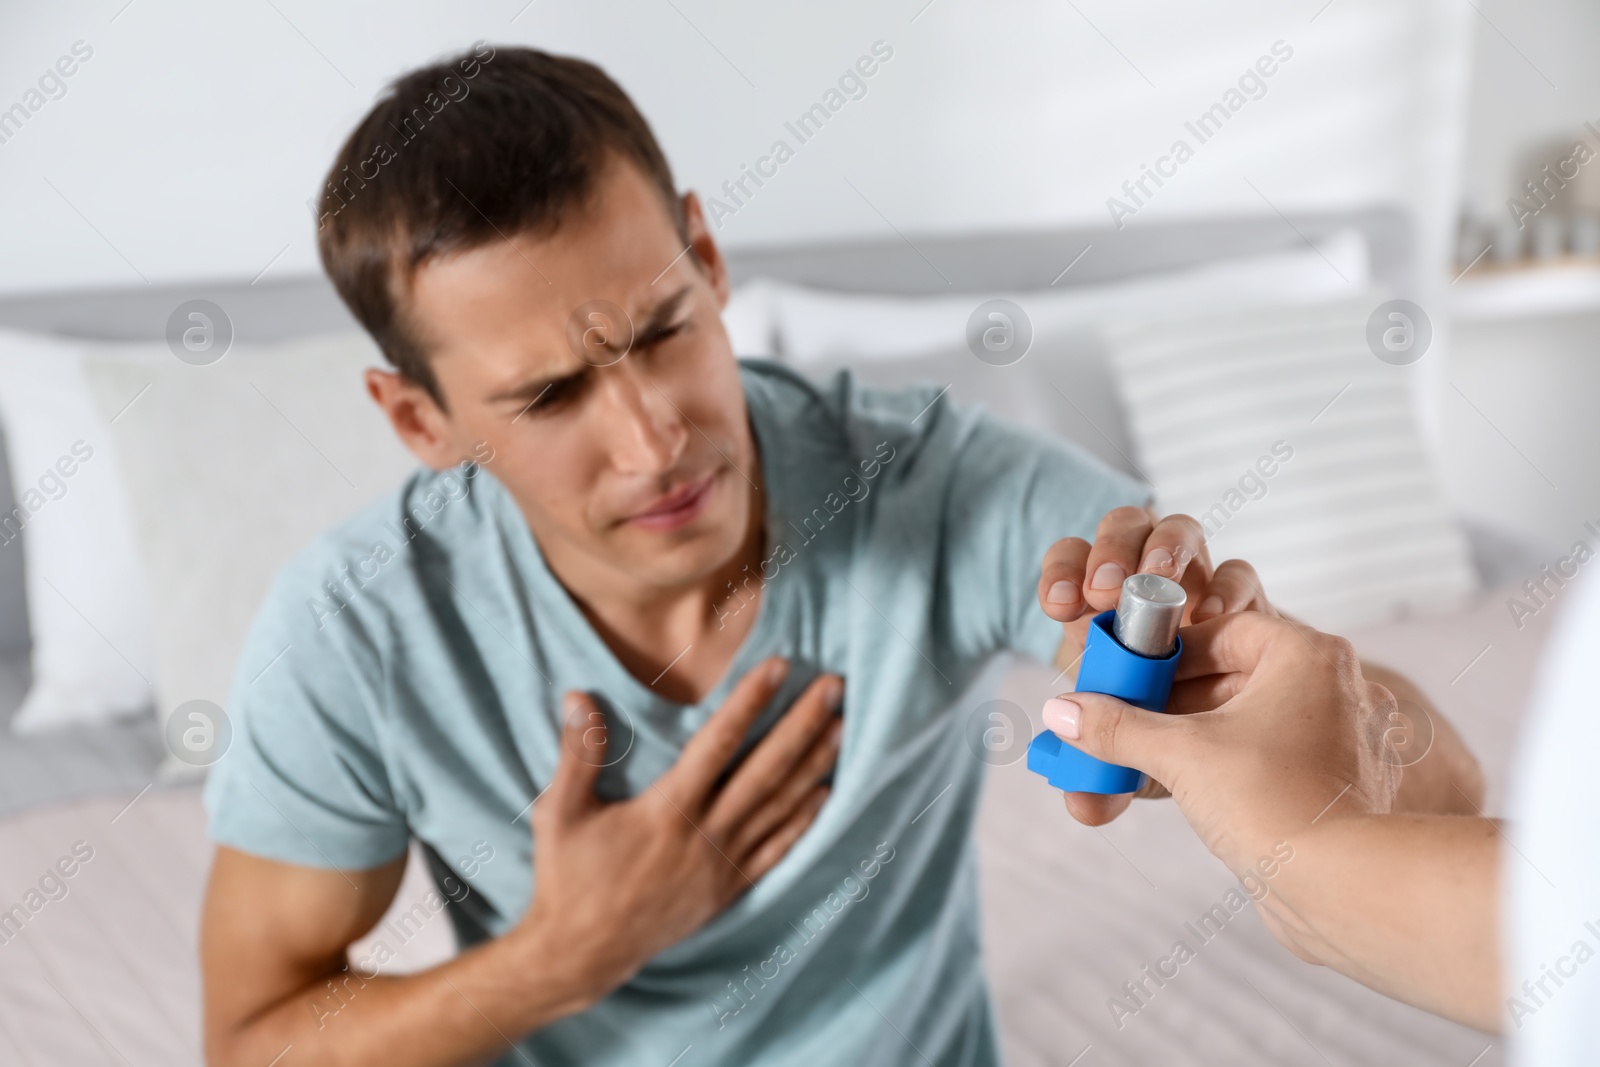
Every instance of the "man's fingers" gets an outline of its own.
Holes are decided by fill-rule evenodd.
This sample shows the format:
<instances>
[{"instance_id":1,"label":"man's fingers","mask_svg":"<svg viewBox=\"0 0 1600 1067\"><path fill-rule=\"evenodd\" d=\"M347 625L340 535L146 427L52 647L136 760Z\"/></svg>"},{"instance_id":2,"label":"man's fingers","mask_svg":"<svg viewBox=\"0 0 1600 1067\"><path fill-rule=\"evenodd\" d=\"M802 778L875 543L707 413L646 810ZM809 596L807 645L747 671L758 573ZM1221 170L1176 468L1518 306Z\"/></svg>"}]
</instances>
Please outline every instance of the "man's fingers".
<instances>
[{"instance_id":1,"label":"man's fingers","mask_svg":"<svg viewBox=\"0 0 1600 1067\"><path fill-rule=\"evenodd\" d=\"M1138 567L1139 572L1156 574L1189 585L1183 581L1194 563L1198 562L1202 568L1202 575L1209 578L1210 570L1204 532L1200 523L1188 515L1174 514L1163 518L1157 523L1144 543Z\"/></svg>"},{"instance_id":2,"label":"man's fingers","mask_svg":"<svg viewBox=\"0 0 1600 1067\"><path fill-rule=\"evenodd\" d=\"M757 846L741 869L752 882L758 881L782 859L814 821L831 792L828 788L819 786L813 789L798 809L772 834Z\"/></svg>"},{"instance_id":3,"label":"man's fingers","mask_svg":"<svg viewBox=\"0 0 1600 1067\"><path fill-rule=\"evenodd\" d=\"M1146 508L1126 506L1109 511L1097 527L1096 539L1086 564L1085 598L1089 606L1099 612L1116 606L1122 583L1127 576L1136 572L1143 557L1143 547L1155 527L1155 520Z\"/></svg>"},{"instance_id":4,"label":"man's fingers","mask_svg":"<svg viewBox=\"0 0 1600 1067\"><path fill-rule=\"evenodd\" d=\"M711 790L741 746L753 723L777 691L787 673L788 662L776 656L763 661L741 678L727 698L690 739L672 767L656 783L672 801L687 810L703 811Z\"/></svg>"},{"instance_id":5,"label":"man's fingers","mask_svg":"<svg viewBox=\"0 0 1600 1067\"><path fill-rule=\"evenodd\" d=\"M1048 617L1064 623L1072 622L1081 616L1087 607L1083 594L1085 582L1085 569L1091 550L1091 544L1080 538L1065 538L1054 543L1044 557L1037 594L1041 607Z\"/></svg>"},{"instance_id":6,"label":"man's fingers","mask_svg":"<svg viewBox=\"0 0 1600 1067\"><path fill-rule=\"evenodd\" d=\"M1094 693L1076 692L1051 699L1046 703L1043 714L1044 724L1064 741L1105 762L1133 768L1162 781L1168 781L1169 757L1182 738L1191 734L1192 719L1139 709L1113 697ZM1185 753L1184 760L1194 758Z\"/></svg>"},{"instance_id":7,"label":"man's fingers","mask_svg":"<svg viewBox=\"0 0 1600 1067\"><path fill-rule=\"evenodd\" d=\"M802 760L764 803L752 813L734 833L729 848L730 855L742 857L750 853L779 827L791 818L836 765L844 722L836 715Z\"/></svg>"},{"instance_id":8,"label":"man's fingers","mask_svg":"<svg viewBox=\"0 0 1600 1067\"><path fill-rule=\"evenodd\" d=\"M1266 597L1260 580L1253 566L1244 560L1230 559L1219 565L1196 605L1191 617L1195 623L1221 615L1253 610L1276 615Z\"/></svg>"},{"instance_id":9,"label":"man's fingers","mask_svg":"<svg viewBox=\"0 0 1600 1067\"><path fill-rule=\"evenodd\" d=\"M1150 776L1146 775L1139 789L1133 796L1138 799L1159 799L1171 797L1171 793L1163 784Z\"/></svg>"},{"instance_id":10,"label":"man's fingers","mask_svg":"<svg viewBox=\"0 0 1600 1067\"><path fill-rule=\"evenodd\" d=\"M563 699L562 752L552 780L536 806L566 817L578 814L595 804L594 786L606 758L608 735L603 714L589 694L570 690Z\"/></svg>"},{"instance_id":11,"label":"man's fingers","mask_svg":"<svg viewBox=\"0 0 1600 1067\"><path fill-rule=\"evenodd\" d=\"M1085 825L1095 827L1107 824L1123 813L1131 804L1134 794L1107 795L1075 792L1064 792L1063 796L1067 809L1074 819Z\"/></svg>"},{"instance_id":12,"label":"man's fingers","mask_svg":"<svg viewBox=\"0 0 1600 1067\"><path fill-rule=\"evenodd\" d=\"M1212 574L1202 526L1190 516L1177 514L1158 519L1146 508L1128 506L1112 510L1101 520L1092 546L1078 537L1057 541L1046 554L1037 591L1041 608L1052 618L1064 623L1073 621L1088 610L1099 611L1115 607L1123 580L1135 572L1153 573L1182 583L1191 594L1205 588Z\"/></svg>"},{"instance_id":13,"label":"man's fingers","mask_svg":"<svg viewBox=\"0 0 1600 1067\"><path fill-rule=\"evenodd\" d=\"M1182 681L1214 674L1242 673L1247 676L1253 672L1268 648L1276 641L1293 635L1294 630L1303 629L1291 621L1257 612L1243 612L1218 616L1180 629L1183 651L1177 666L1176 681Z\"/></svg>"},{"instance_id":14,"label":"man's fingers","mask_svg":"<svg viewBox=\"0 0 1600 1067\"><path fill-rule=\"evenodd\" d=\"M1146 774L1140 787L1135 793L1110 795L1073 792L1064 792L1063 796L1067 809L1074 819L1086 825L1097 827L1109 823L1126 811L1133 799L1156 799L1170 797L1170 793L1162 784Z\"/></svg>"},{"instance_id":15,"label":"man's fingers","mask_svg":"<svg viewBox=\"0 0 1600 1067\"><path fill-rule=\"evenodd\" d=\"M731 835L783 786L835 720L843 698L844 680L837 675L825 674L814 679L743 761L710 803L705 820L709 833Z\"/></svg>"}]
</instances>

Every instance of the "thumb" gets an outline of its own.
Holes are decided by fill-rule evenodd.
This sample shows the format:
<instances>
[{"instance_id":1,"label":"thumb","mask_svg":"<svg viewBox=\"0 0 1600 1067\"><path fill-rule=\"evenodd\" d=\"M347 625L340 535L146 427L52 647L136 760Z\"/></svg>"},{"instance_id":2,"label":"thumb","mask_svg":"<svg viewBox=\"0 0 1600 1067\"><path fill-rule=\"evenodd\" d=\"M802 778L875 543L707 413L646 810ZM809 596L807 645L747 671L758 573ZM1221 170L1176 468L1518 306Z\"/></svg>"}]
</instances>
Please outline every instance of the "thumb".
<instances>
[{"instance_id":1,"label":"thumb","mask_svg":"<svg viewBox=\"0 0 1600 1067\"><path fill-rule=\"evenodd\" d=\"M1174 731L1183 729L1185 716L1173 716L1138 708L1112 696L1086 692L1076 692L1049 699L1044 705L1042 716L1045 727L1076 748L1104 762L1134 768L1161 782L1170 782L1176 736Z\"/></svg>"},{"instance_id":2,"label":"thumb","mask_svg":"<svg viewBox=\"0 0 1600 1067\"><path fill-rule=\"evenodd\" d=\"M601 770L606 764L608 734L604 716L591 696L579 691L568 691L563 700L562 750L558 765L543 801L567 816L579 814L598 803L593 791Z\"/></svg>"}]
</instances>

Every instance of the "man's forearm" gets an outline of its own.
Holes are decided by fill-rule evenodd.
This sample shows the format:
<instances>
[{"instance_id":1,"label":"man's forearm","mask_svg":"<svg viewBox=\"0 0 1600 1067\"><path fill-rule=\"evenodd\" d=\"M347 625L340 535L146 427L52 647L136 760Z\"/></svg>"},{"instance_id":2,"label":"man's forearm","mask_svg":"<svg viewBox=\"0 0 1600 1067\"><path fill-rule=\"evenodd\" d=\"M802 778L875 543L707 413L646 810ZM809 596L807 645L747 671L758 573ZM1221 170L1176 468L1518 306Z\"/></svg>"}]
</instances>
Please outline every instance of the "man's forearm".
<instances>
[{"instance_id":1,"label":"man's forearm","mask_svg":"<svg viewBox=\"0 0 1600 1067\"><path fill-rule=\"evenodd\" d=\"M1306 959L1330 967L1388 996L1486 1031L1499 1029L1499 950L1497 905L1498 829L1492 821L1475 817L1415 815L1339 815L1335 812L1290 839L1295 850L1260 907L1277 937Z\"/></svg>"},{"instance_id":2,"label":"man's forearm","mask_svg":"<svg viewBox=\"0 0 1600 1067\"><path fill-rule=\"evenodd\" d=\"M1485 785L1480 766L1449 721L1411 680L1388 668L1363 662L1363 676L1386 687L1401 702L1389 750L1404 765L1392 815L1339 816L1337 807L1293 839L1296 861L1286 867L1265 909L1285 941L1305 958L1328 966L1386 995L1490 1032L1500 1026L1498 915L1494 890L1497 878L1498 832L1494 823L1481 817Z\"/></svg>"},{"instance_id":3,"label":"man's forearm","mask_svg":"<svg viewBox=\"0 0 1600 1067\"><path fill-rule=\"evenodd\" d=\"M1433 704L1426 694L1406 677L1386 667L1362 661L1362 676L1387 688L1400 703L1389 735L1385 735L1389 750L1404 768L1395 800L1395 812L1403 813L1481 815L1486 783L1479 764L1449 720Z\"/></svg>"},{"instance_id":4,"label":"man's forearm","mask_svg":"<svg viewBox=\"0 0 1600 1067\"><path fill-rule=\"evenodd\" d=\"M489 1061L503 1054L523 1035L588 1007L601 993L586 976L562 968L572 955L559 949L536 921L474 948L445 963L412 975L368 977L346 968L319 977L215 1042L207 1060L218 1065L270 1063L292 1045L294 1064L317 1065L383 1064L387 1067L436 1067Z\"/></svg>"}]
</instances>

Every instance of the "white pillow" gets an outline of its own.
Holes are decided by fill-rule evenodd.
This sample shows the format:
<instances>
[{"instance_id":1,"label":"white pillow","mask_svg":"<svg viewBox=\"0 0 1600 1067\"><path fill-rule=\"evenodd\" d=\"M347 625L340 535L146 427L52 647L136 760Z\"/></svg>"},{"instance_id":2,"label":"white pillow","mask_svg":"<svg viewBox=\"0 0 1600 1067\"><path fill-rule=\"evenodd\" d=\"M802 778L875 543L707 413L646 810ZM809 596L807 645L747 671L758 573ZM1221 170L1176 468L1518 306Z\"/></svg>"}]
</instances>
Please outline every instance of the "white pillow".
<instances>
[{"instance_id":1,"label":"white pillow","mask_svg":"<svg viewBox=\"0 0 1600 1067\"><path fill-rule=\"evenodd\" d=\"M137 713L150 707L152 658L146 585L135 548L113 438L91 401L81 372L79 344L0 331L0 420L5 432L17 509L0 520L0 551L24 552L32 674L31 687L11 723L14 732L25 733ZM123 404L137 393L137 384L119 399Z\"/></svg>"},{"instance_id":2,"label":"white pillow","mask_svg":"<svg viewBox=\"0 0 1600 1067\"><path fill-rule=\"evenodd\" d=\"M1015 293L959 294L911 297L840 293L769 281L763 282L773 318L778 352L798 365L825 359L876 360L964 349L968 319L981 301L997 296L1015 301L1029 316L1035 340L1068 332L1091 333L1109 315L1210 309L1250 302L1321 300L1361 290L1369 281L1367 244L1358 230L1334 232L1314 246L1292 251L1222 259L1193 268L1138 276L1116 283Z\"/></svg>"},{"instance_id":3,"label":"white pillow","mask_svg":"<svg viewBox=\"0 0 1600 1067\"><path fill-rule=\"evenodd\" d=\"M729 337L732 350L737 356L771 356L776 350L773 313L773 283L764 279L754 279L733 289L728 302L722 311L722 320Z\"/></svg>"},{"instance_id":4,"label":"white pillow","mask_svg":"<svg viewBox=\"0 0 1600 1067\"><path fill-rule=\"evenodd\" d=\"M1464 533L1452 517L1415 420L1405 369L1381 362L1366 344L1367 320L1384 298L1373 293L1321 304L1251 308L1200 317L1145 318L1108 325L1107 340L1141 469L1154 487L1162 510L1190 513L1205 525L1214 561L1242 557L1258 567L1268 597L1282 609L1319 628L1342 629L1420 609L1435 610L1454 605L1477 586Z\"/></svg>"},{"instance_id":5,"label":"white pillow","mask_svg":"<svg viewBox=\"0 0 1600 1067\"><path fill-rule=\"evenodd\" d=\"M159 716L192 699L209 699L225 709L243 639L276 570L312 538L397 484L416 465L364 388L361 372L382 358L364 334L346 334L260 347L235 345L221 361L204 367L180 362L163 346L92 346L85 351L84 366L92 394L106 418L148 383L148 391L112 425L129 486L135 539L152 583Z\"/></svg>"},{"instance_id":6,"label":"white pillow","mask_svg":"<svg viewBox=\"0 0 1600 1067\"><path fill-rule=\"evenodd\" d=\"M1027 356L1018 364L998 367L980 361L965 347L894 359L837 358L812 360L800 368L818 381L847 366L862 385L893 388L921 382L947 391L948 398L959 404L984 408L1007 422L1072 440L1111 467L1138 478L1120 400L1112 383L1102 344L1096 336L1072 332L1059 332L1035 339Z\"/></svg>"},{"instance_id":7,"label":"white pillow","mask_svg":"<svg viewBox=\"0 0 1600 1067\"><path fill-rule=\"evenodd\" d=\"M955 402L983 407L1011 422L1075 441L1111 467L1139 477L1099 328L1107 314L1156 314L1178 308L1215 308L1266 299L1290 302L1327 299L1367 283L1369 269L1365 240L1357 230L1335 232L1319 245L1289 252L1225 259L1185 270L1138 276L1119 283L1064 290L1009 294L1031 319L1034 341L1018 363L995 367L976 358L966 346L967 319L988 294L903 297L833 293L768 281L750 283L748 305L765 302L775 323L777 352L816 378L847 365L866 384L890 386L919 381L946 388Z\"/></svg>"}]
</instances>

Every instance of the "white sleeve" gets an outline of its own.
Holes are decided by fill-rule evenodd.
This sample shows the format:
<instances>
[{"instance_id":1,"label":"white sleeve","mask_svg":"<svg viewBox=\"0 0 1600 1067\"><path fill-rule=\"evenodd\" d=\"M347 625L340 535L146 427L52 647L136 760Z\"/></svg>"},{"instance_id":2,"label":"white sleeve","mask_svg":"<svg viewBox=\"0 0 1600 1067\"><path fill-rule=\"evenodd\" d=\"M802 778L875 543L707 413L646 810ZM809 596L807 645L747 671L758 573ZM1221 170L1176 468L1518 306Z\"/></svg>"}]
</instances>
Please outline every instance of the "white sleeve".
<instances>
[{"instance_id":1,"label":"white sleeve","mask_svg":"<svg viewBox=\"0 0 1600 1067\"><path fill-rule=\"evenodd\" d=\"M1565 590L1566 602L1539 674L1514 768L1509 807L1511 844L1502 857L1505 1024L1517 1064L1550 1067L1600 1064L1600 765L1600 710L1597 705L1593 666L1600 649L1600 583L1594 575Z\"/></svg>"}]
</instances>

